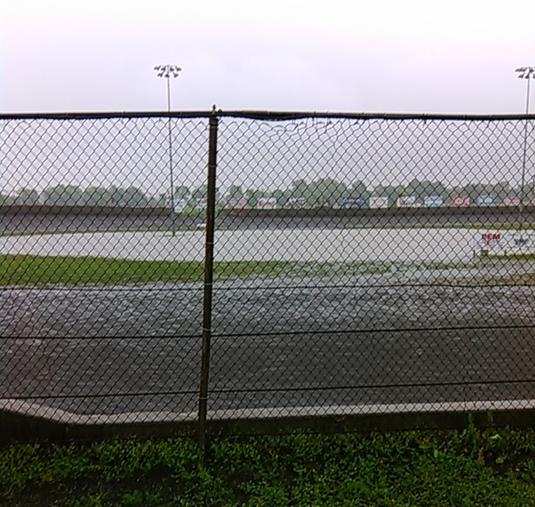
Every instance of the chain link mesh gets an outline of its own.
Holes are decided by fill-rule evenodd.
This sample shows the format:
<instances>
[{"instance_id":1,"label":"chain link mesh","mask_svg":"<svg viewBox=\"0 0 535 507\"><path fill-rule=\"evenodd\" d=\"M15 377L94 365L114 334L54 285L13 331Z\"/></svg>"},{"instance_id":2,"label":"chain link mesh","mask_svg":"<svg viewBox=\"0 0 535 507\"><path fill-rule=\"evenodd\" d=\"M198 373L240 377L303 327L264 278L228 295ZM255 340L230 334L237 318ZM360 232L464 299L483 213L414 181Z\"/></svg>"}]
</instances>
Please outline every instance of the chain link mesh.
<instances>
[{"instance_id":1,"label":"chain link mesh","mask_svg":"<svg viewBox=\"0 0 535 507\"><path fill-rule=\"evenodd\" d=\"M2 210L0 320L2 329L0 369L1 396L4 407L50 416L63 421L85 421L80 414L106 422L119 413L129 422L159 419L167 414L188 414L196 409L198 385L199 325L202 307L202 288L198 281L202 275L203 243L202 232L189 232L205 221L206 151L205 121L201 119L171 120L172 136L171 141L177 214L170 210L170 173L167 117L133 119L43 120L5 121L1 123L0 148Z\"/></svg>"},{"instance_id":2,"label":"chain link mesh","mask_svg":"<svg viewBox=\"0 0 535 507\"><path fill-rule=\"evenodd\" d=\"M532 407L534 346L533 288L535 277L535 192L532 118L466 119L305 117L275 121L219 114L219 123L211 357L208 406L209 418L245 418ZM14 118L0 120L0 337L0 404L4 408L70 422L195 420L199 388L207 184L208 122L205 118L160 117L63 119Z\"/></svg>"},{"instance_id":3,"label":"chain link mesh","mask_svg":"<svg viewBox=\"0 0 535 507\"><path fill-rule=\"evenodd\" d=\"M229 227L242 233L220 232L218 258L264 262L263 277L240 284L217 281L215 311L219 313L213 344L211 403L219 408L261 408L266 416L342 414L381 411L426 410L465 407L458 402L500 401L506 407L514 400L530 400L533 386L532 300L533 238L530 229L533 180L524 185L526 212L520 212L524 122L427 121L345 120L325 118L276 123L222 119L218 184L239 194L242 189L257 211L234 210ZM533 153L529 147L527 167L532 167ZM525 237L528 244L514 244ZM222 223L230 221L223 213Z\"/></svg>"}]
</instances>

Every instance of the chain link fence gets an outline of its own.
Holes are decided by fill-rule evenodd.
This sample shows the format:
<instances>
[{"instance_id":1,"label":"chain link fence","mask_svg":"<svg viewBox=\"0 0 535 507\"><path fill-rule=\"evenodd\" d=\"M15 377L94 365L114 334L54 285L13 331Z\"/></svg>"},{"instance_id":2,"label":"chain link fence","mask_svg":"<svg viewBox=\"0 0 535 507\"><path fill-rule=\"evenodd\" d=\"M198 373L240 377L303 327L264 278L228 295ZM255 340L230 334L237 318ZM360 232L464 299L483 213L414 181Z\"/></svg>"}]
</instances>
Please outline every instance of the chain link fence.
<instances>
[{"instance_id":1,"label":"chain link fence","mask_svg":"<svg viewBox=\"0 0 535 507\"><path fill-rule=\"evenodd\" d=\"M0 409L77 424L171 421L192 421L221 420L476 410L533 408L535 239L534 116L443 116L233 112L17 115L0 117Z\"/></svg>"}]
</instances>

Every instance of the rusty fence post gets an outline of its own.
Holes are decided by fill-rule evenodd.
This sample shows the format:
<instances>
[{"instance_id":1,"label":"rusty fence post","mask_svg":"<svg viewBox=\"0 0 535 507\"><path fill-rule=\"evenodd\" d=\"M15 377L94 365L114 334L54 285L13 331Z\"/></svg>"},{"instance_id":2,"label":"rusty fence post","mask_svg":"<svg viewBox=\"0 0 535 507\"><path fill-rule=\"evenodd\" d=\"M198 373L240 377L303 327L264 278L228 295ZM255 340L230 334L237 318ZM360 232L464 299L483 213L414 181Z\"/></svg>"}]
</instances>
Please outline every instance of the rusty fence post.
<instances>
[{"instance_id":1,"label":"rusty fence post","mask_svg":"<svg viewBox=\"0 0 535 507\"><path fill-rule=\"evenodd\" d=\"M214 108L212 115L209 119L208 171L207 184L207 199L205 245L203 313L202 326L202 349L199 398L198 431L199 445L203 456L205 455L206 443L207 409L209 373L211 336L212 332L212 310L213 276L214 241L215 221L216 193L217 139L219 121Z\"/></svg>"}]
</instances>

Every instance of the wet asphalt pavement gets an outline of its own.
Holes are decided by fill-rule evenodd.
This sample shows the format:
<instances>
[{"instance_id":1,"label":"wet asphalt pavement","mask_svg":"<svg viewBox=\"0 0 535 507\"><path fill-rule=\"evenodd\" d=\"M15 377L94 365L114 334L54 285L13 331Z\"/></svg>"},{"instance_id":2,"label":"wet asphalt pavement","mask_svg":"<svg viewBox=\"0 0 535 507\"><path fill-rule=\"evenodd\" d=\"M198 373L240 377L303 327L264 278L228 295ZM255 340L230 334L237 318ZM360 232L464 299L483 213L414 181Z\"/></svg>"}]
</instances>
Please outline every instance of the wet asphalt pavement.
<instances>
[{"instance_id":1,"label":"wet asphalt pavement","mask_svg":"<svg viewBox=\"0 0 535 507\"><path fill-rule=\"evenodd\" d=\"M266 408L305 407L342 404L436 402L535 398L534 287L454 287L413 284L378 276L359 279L233 281L215 285L209 409ZM4 289L0 293L0 398L19 398L84 414L147 411L188 411L196 409L201 345L202 286L181 284L138 288L117 287L112 289Z\"/></svg>"}]
</instances>

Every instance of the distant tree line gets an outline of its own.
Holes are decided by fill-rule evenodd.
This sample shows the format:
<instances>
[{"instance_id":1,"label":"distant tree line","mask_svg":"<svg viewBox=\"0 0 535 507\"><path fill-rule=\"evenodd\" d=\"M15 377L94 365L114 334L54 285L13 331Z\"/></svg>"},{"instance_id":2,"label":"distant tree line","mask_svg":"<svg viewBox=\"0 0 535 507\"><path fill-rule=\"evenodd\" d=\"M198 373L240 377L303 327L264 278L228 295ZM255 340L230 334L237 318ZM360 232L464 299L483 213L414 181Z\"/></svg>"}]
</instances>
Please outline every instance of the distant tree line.
<instances>
[{"instance_id":1,"label":"distant tree line","mask_svg":"<svg viewBox=\"0 0 535 507\"><path fill-rule=\"evenodd\" d=\"M217 193L218 203L223 204L232 199L246 198L248 207L255 207L261 198L275 198L278 207L284 207L293 199L300 199L307 208L336 207L342 199L353 198L387 197L390 203L395 203L399 197L411 196L421 199L428 196L434 196L445 199L454 195L467 195L473 199L482 194L494 196L497 200L520 195L520 189L507 182L469 184L462 186L449 186L439 181L413 179L406 184L392 185L378 185L370 189L363 181L344 182L331 178L320 178L310 181L295 179L288 188L269 190L246 188L242 185L231 185L226 191ZM54 185L46 188L40 192L30 188L21 188L12 195L0 195L0 205L44 205L134 207L170 207L170 192L155 195L149 195L139 188L132 186L122 188L114 186L107 187L91 186L84 189L75 185ZM206 198L206 185L191 188L182 185L175 188L174 199L183 208L197 206L199 202ZM535 200L535 180L525 186L525 195L527 199Z\"/></svg>"},{"instance_id":2,"label":"distant tree line","mask_svg":"<svg viewBox=\"0 0 535 507\"><path fill-rule=\"evenodd\" d=\"M165 194L157 197L148 196L140 189L132 186L125 188L91 186L83 189L75 185L58 185L48 187L39 193L36 189L20 188L14 195L0 196L0 202L4 204L23 205L35 205L39 204L65 206L102 206L123 207L127 206L138 207L145 207L150 206L154 207L167 205L167 199Z\"/></svg>"}]
</instances>

